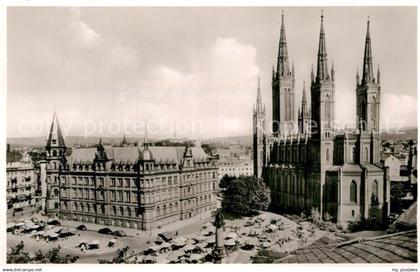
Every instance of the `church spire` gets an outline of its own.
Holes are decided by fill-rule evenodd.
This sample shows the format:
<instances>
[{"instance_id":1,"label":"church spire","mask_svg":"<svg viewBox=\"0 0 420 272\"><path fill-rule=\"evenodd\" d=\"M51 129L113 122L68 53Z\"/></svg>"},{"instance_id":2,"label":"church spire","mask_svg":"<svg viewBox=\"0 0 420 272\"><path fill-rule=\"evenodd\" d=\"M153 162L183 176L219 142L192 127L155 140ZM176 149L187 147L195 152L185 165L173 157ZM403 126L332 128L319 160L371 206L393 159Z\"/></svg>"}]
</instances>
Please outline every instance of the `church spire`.
<instances>
[{"instance_id":1,"label":"church spire","mask_svg":"<svg viewBox=\"0 0 420 272\"><path fill-rule=\"evenodd\" d=\"M305 85L305 81L303 81L303 85L302 98L302 114L306 114L307 112L307 101L306 94Z\"/></svg>"},{"instance_id":2,"label":"church spire","mask_svg":"<svg viewBox=\"0 0 420 272\"><path fill-rule=\"evenodd\" d=\"M278 55L277 68L277 74L280 76L287 76L291 73L290 72L288 57L288 53L287 46L285 29L284 20L284 15L282 11L282 17L280 34L279 47Z\"/></svg>"},{"instance_id":3,"label":"church spire","mask_svg":"<svg viewBox=\"0 0 420 272\"><path fill-rule=\"evenodd\" d=\"M260 80L260 76L258 76L258 81L257 92L256 109L256 113L259 114L263 112L262 100L261 95Z\"/></svg>"},{"instance_id":4,"label":"church spire","mask_svg":"<svg viewBox=\"0 0 420 272\"><path fill-rule=\"evenodd\" d=\"M356 80L356 85L359 85L360 81L359 70L357 66Z\"/></svg>"},{"instance_id":5,"label":"church spire","mask_svg":"<svg viewBox=\"0 0 420 272\"><path fill-rule=\"evenodd\" d=\"M323 24L324 20L324 16L322 11L321 18L321 23L319 41L318 57L317 66L317 70L316 81L319 82L323 80L328 80L329 78L327 60L326 44L325 39L325 33Z\"/></svg>"},{"instance_id":6,"label":"church spire","mask_svg":"<svg viewBox=\"0 0 420 272\"><path fill-rule=\"evenodd\" d=\"M362 84L375 82L374 81L373 65L372 58L371 40L370 33L370 20L368 16L367 27L366 38L365 45L364 58L363 63L363 67Z\"/></svg>"}]
</instances>

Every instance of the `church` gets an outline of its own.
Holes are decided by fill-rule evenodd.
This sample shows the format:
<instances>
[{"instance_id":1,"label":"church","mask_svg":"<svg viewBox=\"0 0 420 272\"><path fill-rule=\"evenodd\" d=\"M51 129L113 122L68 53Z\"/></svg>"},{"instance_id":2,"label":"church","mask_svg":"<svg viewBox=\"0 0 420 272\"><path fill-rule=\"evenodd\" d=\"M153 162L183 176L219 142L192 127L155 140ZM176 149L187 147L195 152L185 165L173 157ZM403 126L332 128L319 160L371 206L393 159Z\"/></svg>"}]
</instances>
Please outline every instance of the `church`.
<instances>
[{"instance_id":1,"label":"church","mask_svg":"<svg viewBox=\"0 0 420 272\"><path fill-rule=\"evenodd\" d=\"M266 131L265 108L262 101L260 84L258 84L257 97L253 113L253 132L254 176L262 177L271 190L272 211L294 213L308 212L315 206L324 218L328 215L333 221L344 228L351 222L362 220L379 225L386 222L390 208L390 183L387 177L387 170L380 162L380 103L381 99L380 70L374 75L370 28L370 23L368 19L363 62L363 71L360 77L357 71L355 92L356 98L356 129L339 131L334 127L335 115L335 71L332 63L330 71L328 65L326 42L326 33L324 27L324 16L321 14L321 21L316 70L311 69L310 96L309 105L304 85L302 92L302 102L297 112L297 121L295 109L295 72L294 65L290 66L287 45L284 15L282 15L277 65L272 72L272 125L270 134Z\"/></svg>"}]
</instances>

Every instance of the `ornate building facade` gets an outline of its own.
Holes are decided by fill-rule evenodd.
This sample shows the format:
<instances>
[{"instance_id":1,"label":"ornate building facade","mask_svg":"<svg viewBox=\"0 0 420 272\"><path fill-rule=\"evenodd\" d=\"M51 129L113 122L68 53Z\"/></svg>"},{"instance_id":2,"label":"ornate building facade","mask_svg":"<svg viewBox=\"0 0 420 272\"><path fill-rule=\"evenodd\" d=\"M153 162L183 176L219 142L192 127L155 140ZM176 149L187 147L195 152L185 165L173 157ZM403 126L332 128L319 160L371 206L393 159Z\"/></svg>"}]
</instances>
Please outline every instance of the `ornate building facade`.
<instances>
[{"instance_id":1,"label":"ornate building facade","mask_svg":"<svg viewBox=\"0 0 420 272\"><path fill-rule=\"evenodd\" d=\"M254 111L254 152L254 159L257 165L254 169L262 169L262 176L272 190L272 209L280 211L297 212L307 211L316 206L324 217L328 213L334 221L345 227L351 222L362 219L379 224L385 221L389 212L390 187L386 169L380 163L380 135L379 130L381 94L380 89L380 72L374 75L369 20L367 24L362 79L357 72L355 93L357 112L356 121L358 128L350 131L339 132L332 126L335 119L335 68L328 69L326 42L326 33L324 29L324 15L321 19L316 74L312 68L310 89L311 103L309 109L304 85L301 106L298 110L298 123L295 122L294 104L295 82L294 67L289 65L284 19L282 15L277 67L273 72L272 80L273 118L272 133L267 133L264 127L256 127L256 116L264 120L264 112ZM263 107L258 87L257 109ZM263 159L259 159L259 154L263 154ZM253 174L261 175L258 170Z\"/></svg>"},{"instance_id":2,"label":"ornate building facade","mask_svg":"<svg viewBox=\"0 0 420 272\"><path fill-rule=\"evenodd\" d=\"M120 146L104 146L100 141L97 147L87 148L75 148L67 150L55 113L46 147L47 151L46 178L45 182L46 198L46 214L56 214L61 218L104 225L126 227L145 230L153 229L177 221L193 217L199 214L216 209L216 199L214 194L218 179L218 169L216 163L216 159L206 154L201 147L181 146L151 146L146 140L143 145L131 146L124 144Z\"/></svg>"}]
</instances>

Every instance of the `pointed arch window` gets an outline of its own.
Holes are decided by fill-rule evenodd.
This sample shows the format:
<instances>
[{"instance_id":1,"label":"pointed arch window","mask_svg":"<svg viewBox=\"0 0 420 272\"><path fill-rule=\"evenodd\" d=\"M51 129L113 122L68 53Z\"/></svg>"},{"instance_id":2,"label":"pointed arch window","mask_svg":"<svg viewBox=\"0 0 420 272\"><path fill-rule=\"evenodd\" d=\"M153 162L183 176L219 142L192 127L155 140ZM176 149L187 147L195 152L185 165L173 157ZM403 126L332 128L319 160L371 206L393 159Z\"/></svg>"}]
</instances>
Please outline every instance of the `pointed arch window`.
<instances>
[{"instance_id":1,"label":"pointed arch window","mask_svg":"<svg viewBox=\"0 0 420 272\"><path fill-rule=\"evenodd\" d=\"M357 185L355 181L353 180L350 185L350 201L356 203L357 203Z\"/></svg>"},{"instance_id":2,"label":"pointed arch window","mask_svg":"<svg viewBox=\"0 0 420 272\"><path fill-rule=\"evenodd\" d=\"M372 204L377 203L378 201L378 183L375 179L374 182L372 184Z\"/></svg>"},{"instance_id":3,"label":"pointed arch window","mask_svg":"<svg viewBox=\"0 0 420 272\"><path fill-rule=\"evenodd\" d=\"M328 163L329 159L329 150L327 147L326 152L326 160Z\"/></svg>"},{"instance_id":4,"label":"pointed arch window","mask_svg":"<svg viewBox=\"0 0 420 272\"><path fill-rule=\"evenodd\" d=\"M365 147L364 158L365 162L369 162L369 151L368 147Z\"/></svg>"},{"instance_id":5,"label":"pointed arch window","mask_svg":"<svg viewBox=\"0 0 420 272\"><path fill-rule=\"evenodd\" d=\"M327 93L325 101L325 121L330 121L331 119L331 106L330 97Z\"/></svg>"},{"instance_id":6,"label":"pointed arch window","mask_svg":"<svg viewBox=\"0 0 420 272\"><path fill-rule=\"evenodd\" d=\"M372 126L375 127L376 117L376 98L374 97L372 97L371 104L371 114Z\"/></svg>"}]
</instances>

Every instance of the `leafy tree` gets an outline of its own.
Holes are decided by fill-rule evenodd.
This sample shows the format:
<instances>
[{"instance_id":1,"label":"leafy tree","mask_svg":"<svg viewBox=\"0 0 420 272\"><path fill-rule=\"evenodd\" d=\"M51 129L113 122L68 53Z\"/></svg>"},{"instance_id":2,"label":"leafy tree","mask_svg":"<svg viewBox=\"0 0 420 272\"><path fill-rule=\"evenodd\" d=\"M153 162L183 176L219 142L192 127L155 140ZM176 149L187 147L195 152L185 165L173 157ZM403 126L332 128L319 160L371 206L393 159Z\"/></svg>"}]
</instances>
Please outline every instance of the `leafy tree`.
<instances>
[{"instance_id":1,"label":"leafy tree","mask_svg":"<svg viewBox=\"0 0 420 272\"><path fill-rule=\"evenodd\" d=\"M109 260L104 259L100 259L97 261L101 264L114 264L129 263L127 260L129 247L128 246L121 249L118 249L117 254L113 259Z\"/></svg>"},{"instance_id":2,"label":"leafy tree","mask_svg":"<svg viewBox=\"0 0 420 272\"><path fill-rule=\"evenodd\" d=\"M10 251L7 255L7 263L73 263L77 261L79 257L77 256L73 256L67 255L63 257L60 254L61 247L54 248L49 251L44 255L39 249L32 258L24 249L24 244L22 240L19 244L14 247L12 247Z\"/></svg>"},{"instance_id":3,"label":"leafy tree","mask_svg":"<svg viewBox=\"0 0 420 272\"><path fill-rule=\"evenodd\" d=\"M222 178L219 183L219 187L224 189L225 188L230 184L230 182L236 179L237 178L233 176L229 176L228 174L225 174Z\"/></svg>"},{"instance_id":4,"label":"leafy tree","mask_svg":"<svg viewBox=\"0 0 420 272\"><path fill-rule=\"evenodd\" d=\"M21 242L14 247L13 246L8 254L7 252L7 263L30 263L31 261L31 257L30 259L29 253L24 251L24 244L22 240Z\"/></svg>"},{"instance_id":5,"label":"leafy tree","mask_svg":"<svg viewBox=\"0 0 420 272\"><path fill-rule=\"evenodd\" d=\"M231 181L227 186L223 193L223 197L222 206L224 210L235 214L242 215L249 215L256 214L258 210L267 210L271 201L270 190L262 180L255 177L242 176Z\"/></svg>"}]
</instances>

